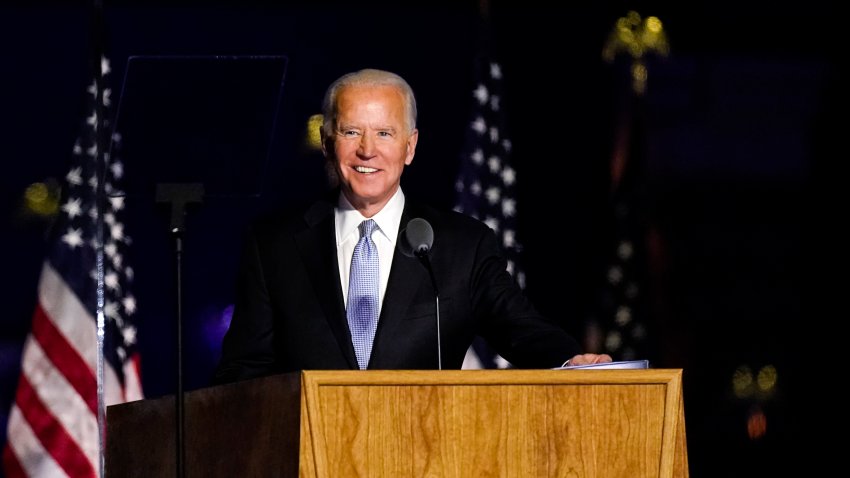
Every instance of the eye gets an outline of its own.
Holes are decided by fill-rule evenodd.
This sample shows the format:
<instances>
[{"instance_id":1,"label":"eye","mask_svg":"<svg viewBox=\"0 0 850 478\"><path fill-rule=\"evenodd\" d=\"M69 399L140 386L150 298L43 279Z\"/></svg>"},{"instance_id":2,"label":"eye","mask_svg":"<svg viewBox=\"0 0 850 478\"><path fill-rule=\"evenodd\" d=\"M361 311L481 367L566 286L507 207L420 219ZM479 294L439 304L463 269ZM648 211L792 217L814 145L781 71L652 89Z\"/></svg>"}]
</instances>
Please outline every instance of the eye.
<instances>
[{"instance_id":1,"label":"eye","mask_svg":"<svg viewBox=\"0 0 850 478\"><path fill-rule=\"evenodd\" d=\"M360 134L359 133L359 132L355 130L349 129L344 129L346 130L341 130L337 133L345 137L354 137Z\"/></svg>"},{"instance_id":2,"label":"eye","mask_svg":"<svg viewBox=\"0 0 850 478\"><path fill-rule=\"evenodd\" d=\"M379 131L378 134L379 137L391 137L393 136L391 132L389 131Z\"/></svg>"}]
</instances>

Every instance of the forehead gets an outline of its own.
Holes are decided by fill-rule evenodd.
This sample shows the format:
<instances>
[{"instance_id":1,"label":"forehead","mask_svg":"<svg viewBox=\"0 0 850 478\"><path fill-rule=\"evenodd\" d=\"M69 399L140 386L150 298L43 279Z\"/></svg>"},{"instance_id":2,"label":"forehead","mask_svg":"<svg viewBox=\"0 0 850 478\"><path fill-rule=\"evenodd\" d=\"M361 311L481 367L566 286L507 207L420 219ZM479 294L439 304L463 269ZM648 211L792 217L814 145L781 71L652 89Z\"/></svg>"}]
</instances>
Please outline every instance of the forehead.
<instances>
[{"instance_id":1,"label":"forehead","mask_svg":"<svg viewBox=\"0 0 850 478\"><path fill-rule=\"evenodd\" d=\"M363 115L380 116L387 120L405 121L405 99L403 93L396 87L389 85L349 85L340 89L337 98L337 111L339 119L355 117Z\"/></svg>"}]
</instances>

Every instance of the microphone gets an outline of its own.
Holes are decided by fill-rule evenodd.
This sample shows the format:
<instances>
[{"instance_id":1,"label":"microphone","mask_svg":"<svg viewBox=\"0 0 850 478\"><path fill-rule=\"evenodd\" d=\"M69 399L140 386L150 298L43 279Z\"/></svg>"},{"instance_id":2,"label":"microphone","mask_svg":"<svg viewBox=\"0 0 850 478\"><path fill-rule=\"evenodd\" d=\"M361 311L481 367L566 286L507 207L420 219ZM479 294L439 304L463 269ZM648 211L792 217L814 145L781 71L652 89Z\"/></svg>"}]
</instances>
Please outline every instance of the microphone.
<instances>
[{"instance_id":1,"label":"microphone","mask_svg":"<svg viewBox=\"0 0 850 478\"><path fill-rule=\"evenodd\" d=\"M402 253L409 257L417 257L427 270L431 281L435 296L438 364L438 370L442 370L440 322L439 293L435 277L431 265L429 257L433 243L434 237L434 232L432 226L425 219L419 218L415 218L410 220L401 235L402 239L400 246Z\"/></svg>"},{"instance_id":2,"label":"microphone","mask_svg":"<svg viewBox=\"0 0 850 478\"><path fill-rule=\"evenodd\" d=\"M409 221L402 234L404 240L402 242L402 252L409 257L420 257L429 253L433 243L434 237L433 227L425 220L421 218L414 218Z\"/></svg>"}]
</instances>

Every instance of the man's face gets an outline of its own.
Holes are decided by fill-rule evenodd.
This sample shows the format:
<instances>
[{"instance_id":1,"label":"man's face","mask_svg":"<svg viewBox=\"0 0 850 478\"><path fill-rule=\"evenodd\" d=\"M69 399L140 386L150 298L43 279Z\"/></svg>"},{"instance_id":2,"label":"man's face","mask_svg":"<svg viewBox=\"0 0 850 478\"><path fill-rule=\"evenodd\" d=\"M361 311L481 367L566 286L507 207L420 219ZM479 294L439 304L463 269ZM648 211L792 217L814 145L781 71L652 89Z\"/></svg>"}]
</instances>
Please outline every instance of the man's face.
<instances>
[{"instance_id":1,"label":"man's face","mask_svg":"<svg viewBox=\"0 0 850 478\"><path fill-rule=\"evenodd\" d=\"M350 203L367 218L380 211L398 189L403 168L412 162L418 137L418 130L409 131L406 119L403 94L392 86L348 86L341 90L337 98L337 117L334 131L324 135L323 151L335 164L343 192Z\"/></svg>"}]
</instances>

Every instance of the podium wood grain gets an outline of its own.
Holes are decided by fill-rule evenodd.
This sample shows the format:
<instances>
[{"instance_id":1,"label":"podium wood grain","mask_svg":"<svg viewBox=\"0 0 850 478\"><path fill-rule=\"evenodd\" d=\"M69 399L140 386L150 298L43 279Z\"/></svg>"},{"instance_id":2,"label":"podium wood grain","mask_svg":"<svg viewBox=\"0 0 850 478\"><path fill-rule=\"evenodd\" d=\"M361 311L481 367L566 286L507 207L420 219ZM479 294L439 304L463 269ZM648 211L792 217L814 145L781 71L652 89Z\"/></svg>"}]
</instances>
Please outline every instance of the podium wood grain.
<instances>
[{"instance_id":1,"label":"podium wood grain","mask_svg":"<svg viewBox=\"0 0 850 478\"><path fill-rule=\"evenodd\" d=\"M491 371L314 371L271 377L191 392L186 395L186 476L295 477L688 477L680 370L651 370ZM109 406L108 419L107 476L174 476L173 397Z\"/></svg>"}]
</instances>

